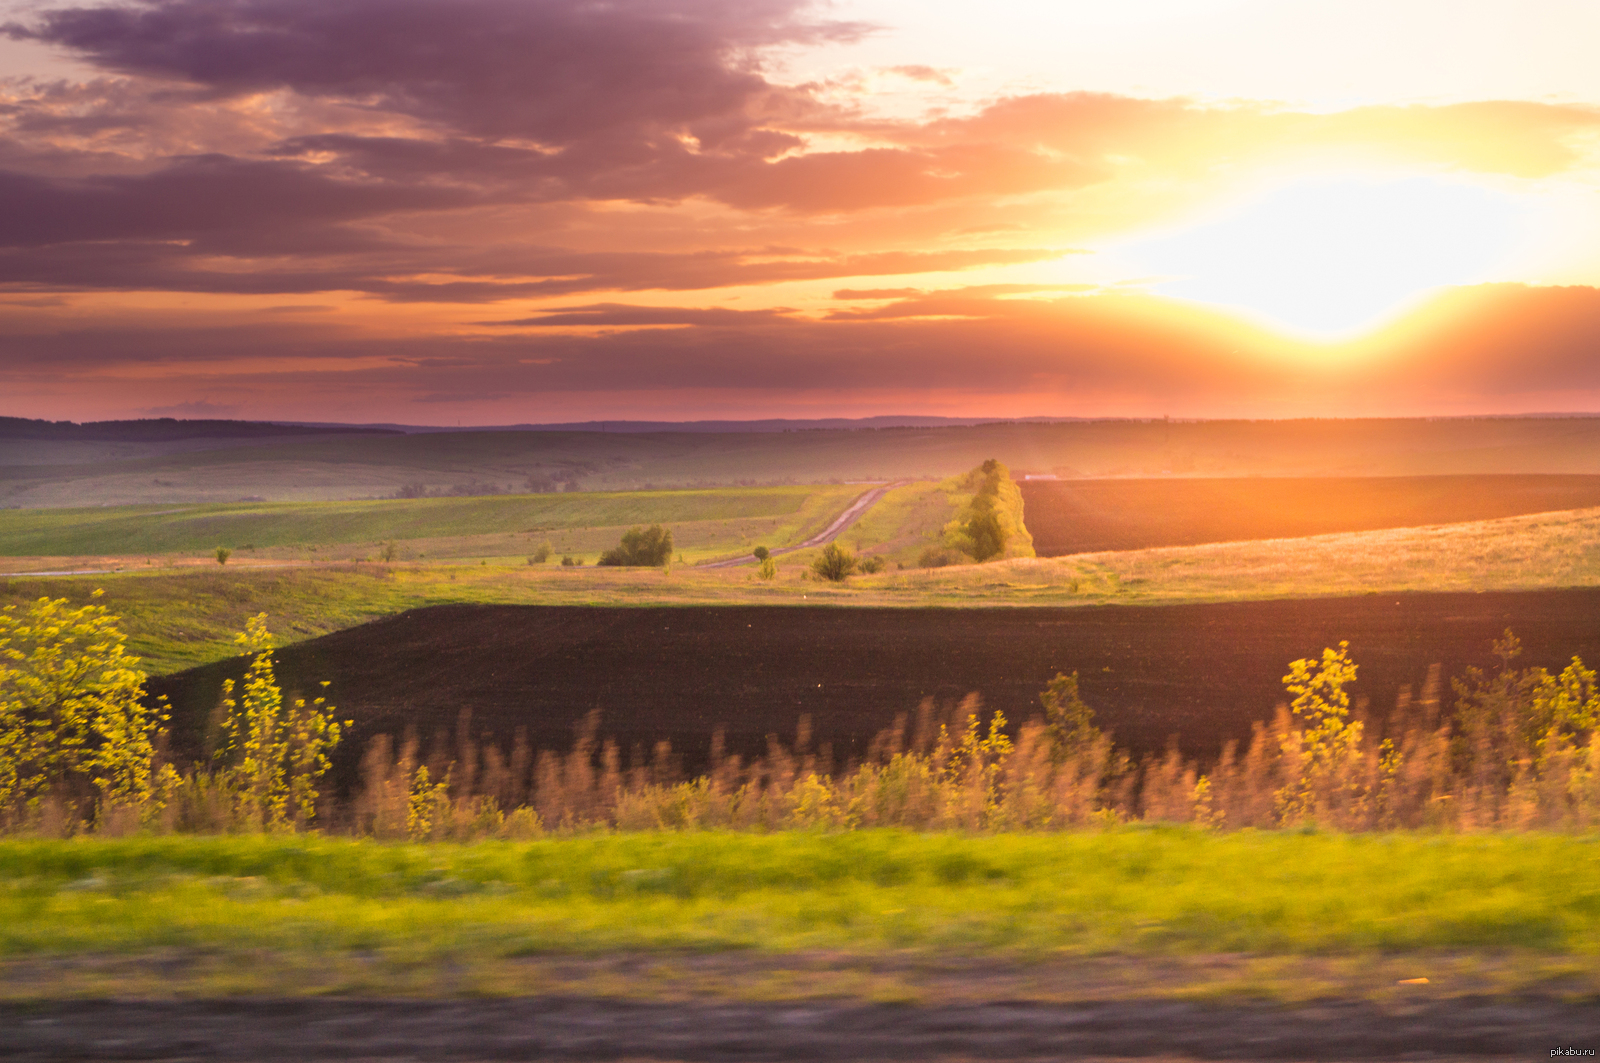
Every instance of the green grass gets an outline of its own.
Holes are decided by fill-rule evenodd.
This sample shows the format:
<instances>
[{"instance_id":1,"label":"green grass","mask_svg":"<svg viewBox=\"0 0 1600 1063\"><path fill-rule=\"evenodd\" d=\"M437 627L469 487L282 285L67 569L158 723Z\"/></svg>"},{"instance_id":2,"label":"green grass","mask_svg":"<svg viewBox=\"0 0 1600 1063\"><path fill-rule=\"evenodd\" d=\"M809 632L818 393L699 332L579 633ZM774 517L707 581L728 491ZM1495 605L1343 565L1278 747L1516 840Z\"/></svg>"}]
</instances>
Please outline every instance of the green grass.
<instances>
[{"instance_id":1,"label":"green grass","mask_svg":"<svg viewBox=\"0 0 1600 1063\"><path fill-rule=\"evenodd\" d=\"M1549 836L1343 835L1245 832L1215 836L1181 829L1124 829L1088 834L971 836L878 832L767 835L661 834L584 836L520 843L397 845L316 837L192 837L0 842L0 955L131 952L163 948L326 955L378 949L437 959L684 949L1046 955L1235 953L1313 955L1483 949L1590 957L1600 951L1600 855L1596 839Z\"/></svg>"},{"instance_id":2,"label":"green grass","mask_svg":"<svg viewBox=\"0 0 1600 1063\"><path fill-rule=\"evenodd\" d=\"M42 557L159 554L209 551L220 545L237 551L248 544L262 550L354 544L369 547L385 541L496 537L494 545L525 553L540 541L570 531L624 528L644 524L718 523L748 527L771 540L771 545L784 545L846 506L862 489L844 484L797 487L729 488L710 490L583 493L347 502L247 503L0 511L0 556Z\"/></svg>"},{"instance_id":3,"label":"green grass","mask_svg":"<svg viewBox=\"0 0 1600 1063\"><path fill-rule=\"evenodd\" d=\"M945 481L912 483L890 491L854 525L842 535L840 541L854 550L867 550L908 566L914 565L924 549L939 544L944 525L956 517L961 508L970 500L972 494L950 490Z\"/></svg>"}]
</instances>

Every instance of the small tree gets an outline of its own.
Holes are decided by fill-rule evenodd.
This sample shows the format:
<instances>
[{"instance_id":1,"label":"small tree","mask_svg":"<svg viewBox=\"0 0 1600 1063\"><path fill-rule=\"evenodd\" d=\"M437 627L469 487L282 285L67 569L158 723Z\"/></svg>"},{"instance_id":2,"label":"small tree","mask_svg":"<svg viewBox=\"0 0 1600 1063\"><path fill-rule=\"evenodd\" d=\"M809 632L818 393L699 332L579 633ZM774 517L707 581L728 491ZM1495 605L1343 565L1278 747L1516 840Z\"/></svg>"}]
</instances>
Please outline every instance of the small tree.
<instances>
[{"instance_id":1,"label":"small tree","mask_svg":"<svg viewBox=\"0 0 1600 1063\"><path fill-rule=\"evenodd\" d=\"M752 551L752 556L759 562L765 562L771 556L768 548L763 545L759 545Z\"/></svg>"},{"instance_id":2,"label":"small tree","mask_svg":"<svg viewBox=\"0 0 1600 1063\"><path fill-rule=\"evenodd\" d=\"M1341 641L1337 650L1325 648L1320 662L1304 658L1290 663L1290 673L1281 679L1288 693L1295 695L1290 710L1306 724L1295 737L1299 761L1299 775L1278 795L1285 818L1315 814L1318 795L1337 799L1343 795L1333 793L1347 786L1351 764L1360 754L1363 730L1362 722L1349 720L1349 696L1344 687L1355 680L1358 666L1348 658L1348 642Z\"/></svg>"},{"instance_id":3,"label":"small tree","mask_svg":"<svg viewBox=\"0 0 1600 1063\"><path fill-rule=\"evenodd\" d=\"M225 565L231 555L231 551L227 548L222 546L218 546L215 551L216 560L219 565Z\"/></svg>"},{"instance_id":4,"label":"small tree","mask_svg":"<svg viewBox=\"0 0 1600 1063\"><path fill-rule=\"evenodd\" d=\"M981 563L1002 554L1006 547L1008 536L997 514L991 508L973 514L961 529L971 545L973 559ZM975 499L974 510L979 509L979 504Z\"/></svg>"},{"instance_id":5,"label":"small tree","mask_svg":"<svg viewBox=\"0 0 1600 1063\"><path fill-rule=\"evenodd\" d=\"M645 528L633 528L623 534L618 547L603 553L597 564L605 566L641 566L658 567L667 563L671 557L673 545L671 532L658 524Z\"/></svg>"},{"instance_id":6,"label":"small tree","mask_svg":"<svg viewBox=\"0 0 1600 1063\"><path fill-rule=\"evenodd\" d=\"M226 764L221 774L243 819L266 830L285 826L291 817L303 824L314 817L318 782L330 767L328 754L337 745L350 721L339 723L332 718L333 709L320 697L309 704L298 698L286 710L271 658L274 641L266 626L265 612L249 619L245 629L234 641L252 657L238 698L232 680L224 681L222 742L215 755Z\"/></svg>"},{"instance_id":7,"label":"small tree","mask_svg":"<svg viewBox=\"0 0 1600 1063\"><path fill-rule=\"evenodd\" d=\"M1093 724L1094 712L1080 697L1078 674L1075 670L1070 676L1058 673L1039 697L1046 713L1046 733L1049 740L1052 762L1058 764L1078 756L1101 737L1101 731Z\"/></svg>"},{"instance_id":8,"label":"small tree","mask_svg":"<svg viewBox=\"0 0 1600 1063\"><path fill-rule=\"evenodd\" d=\"M858 560L855 555L841 547L836 543L829 543L812 563L812 571L820 577L835 582L841 582L857 570Z\"/></svg>"},{"instance_id":9,"label":"small tree","mask_svg":"<svg viewBox=\"0 0 1600 1063\"><path fill-rule=\"evenodd\" d=\"M397 549L396 544L392 541L385 542L379 554L381 560L386 563L390 563L394 561L397 554Z\"/></svg>"}]
</instances>

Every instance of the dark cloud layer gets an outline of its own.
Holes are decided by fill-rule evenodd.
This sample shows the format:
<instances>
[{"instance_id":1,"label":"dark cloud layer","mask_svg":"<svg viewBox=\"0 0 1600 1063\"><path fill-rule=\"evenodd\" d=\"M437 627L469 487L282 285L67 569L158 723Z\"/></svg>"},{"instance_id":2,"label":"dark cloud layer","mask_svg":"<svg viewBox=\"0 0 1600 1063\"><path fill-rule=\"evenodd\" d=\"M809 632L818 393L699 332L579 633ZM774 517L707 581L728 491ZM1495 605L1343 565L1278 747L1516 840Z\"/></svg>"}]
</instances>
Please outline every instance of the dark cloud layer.
<instances>
[{"instance_id":1,"label":"dark cloud layer","mask_svg":"<svg viewBox=\"0 0 1600 1063\"><path fill-rule=\"evenodd\" d=\"M86 378L107 370L205 365L223 345L240 358L265 361L287 350L301 360L298 368L230 381L243 395L256 386L291 386L311 398L362 390L398 409L432 394L559 405L562 393L618 390L828 391L886 395L967 389L989 393L1139 397L1202 413L1252 404L1266 410L1329 413L1409 394L1495 396L1494 409L1514 409L1555 392L1600 394L1600 365L1592 338L1600 332L1600 289L1546 289L1499 284L1451 292L1411 334L1317 350L1262 332L1242 332L1235 322L1209 312L1135 294L1016 299L977 289L920 293L891 303L883 312L821 322L776 311L738 313L716 308L660 308L613 304L574 305L532 322L506 321L520 334L382 339L301 324L264 324L234 329L90 329L13 339L18 357L0 381L25 387L31 378ZM551 332L556 326L602 326L594 333Z\"/></svg>"},{"instance_id":2,"label":"dark cloud layer","mask_svg":"<svg viewBox=\"0 0 1600 1063\"><path fill-rule=\"evenodd\" d=\"M746 113L773 90L751 65L751 50L782 43L812 43L856 35L861 27L803 19L796 0L609 0L605 3L532 0L150 0L144 3L49 11L35 25L10 27L11 35L71 49L109 70L134 75L180 79L216 93L241 94L288 89L305 95L339 97L466 132L563 145L624 130L688 128L701 130L713 141L751 123Z\"/></svg>"}]
</instances>

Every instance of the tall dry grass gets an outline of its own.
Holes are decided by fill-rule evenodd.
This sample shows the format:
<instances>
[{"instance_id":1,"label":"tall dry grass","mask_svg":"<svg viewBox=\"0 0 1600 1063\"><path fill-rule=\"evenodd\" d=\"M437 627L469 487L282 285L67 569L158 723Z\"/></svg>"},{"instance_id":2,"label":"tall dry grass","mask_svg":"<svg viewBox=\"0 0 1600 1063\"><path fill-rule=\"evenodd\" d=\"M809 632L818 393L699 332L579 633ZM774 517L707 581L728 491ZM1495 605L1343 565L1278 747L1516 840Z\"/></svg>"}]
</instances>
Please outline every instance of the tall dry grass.
<instances>
[{"instance_id":1,"label":"tall dry grass","mask_svg":"<svg viewBox=\"0 0 1600 1063\"><path fill-rule=\"evenodd\" d=\"M1207 829L1315 827L1338 830L1590 830L1600 827L1600 702L1595 675L1577 660L1560 675L1513 666L1520 648L1510 633L1495 646L1501 665L1495 672L1473 669L1451 681L1448 704L1439 666L1433 666L1419 692L1403 689L1391 711L1380 716L1362 699L1335 725L1335 742L1284 703L1242 743L1230 741L1212 758L1185 757L1176 747L1136 761L1090 723L1092 712L1078 698L1075 677L1059 677L1041 697L1045 713L1013 727L1000 713L986 714L977 694L943 706L927 700L877 736L860 762L836 764L829 746L814 744L806 716L789 742L769 735L765 755L747 759L727 752L718 733L705 773L687 778L670 743L627 750L602 737L597 713L583 721L569 750L533 749L520 729L508 746L476 735L470 710L425 745L414 732L377 736L363 752L359 783L348 801L323 800L313 824L325 832L399 840L523 839L549 832L901 828L917 830L1052 831L1135 822L1190 824ZM248 833L262 830L261 817L246 815L223 775L198 769L174 777L158 816L144 818L144 829L183 833ZM45 799L12 827L31 834L121 833L141 829L139 816L81 821L70 803Z\"/></svg>"},{"instance_id":2,"label":"tall dry grass","mask_svg":"<svg viewBox=\"0 0 1600 1063\"><path fill-rule=\"evenodd\" d=\"M523 735L508 750L472 740L470 714L463 713L454 737L439 735L425 759L413 734L396 746L381 737L366 751L361 789L338 828L376 837L427 839L519 838L546 831L843 829L893 827L921 830L1050 831L1138 821L1191 824L1210 829L1316 827L1339 830L1588 830L1600 826L1600 729L1532 728L1539 674L1512 671L1456 679L1454 709L1443 706L1440 669L1435 665L1417 696L1407 688L1382 720L1357 702L1350 741L1333 760L1312 762L1307 753L1304 724L1282 704L1271 721L1257 723L1247 744L1230 742L1210 761L1184 757L1176 748L1136 762L1096 730L1069 743L1040 716L1009 730L1002 714L986 715L977 695L942 707L929 700L876 737L866 758L835 769L828 748L813 749L806 717L790 744L769 735L766 755L748 760L724 752L721 734L715 736L708 771L685 779L667 742L625 757L613 741L598 739L599 718L591 713L568 752L530 751Z\"/></svg>"}]
</instances>

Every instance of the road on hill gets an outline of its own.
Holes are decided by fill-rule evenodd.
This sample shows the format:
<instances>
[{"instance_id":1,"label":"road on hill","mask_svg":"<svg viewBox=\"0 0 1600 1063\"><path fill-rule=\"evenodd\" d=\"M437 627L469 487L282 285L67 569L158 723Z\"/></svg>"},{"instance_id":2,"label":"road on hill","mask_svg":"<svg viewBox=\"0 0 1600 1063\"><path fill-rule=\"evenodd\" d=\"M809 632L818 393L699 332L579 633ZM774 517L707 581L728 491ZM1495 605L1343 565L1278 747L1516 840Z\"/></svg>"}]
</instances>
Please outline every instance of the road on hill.
<instances>
[{"instance_id":1,"label":"road on hill","mask_svg":"<svg viewBox=\"0 0 1600 1063\"><path fill-rule=\"evenodd\" d=\"M856 522L891 490L911 481L899 480L878 486L855 499L828 527L818 534L795 546L770 550L771 556L779 556L808 548L824 545L833 541ZM755 563L752 554L733 558L701 563L695 567L704 569L740 566Z\"/></svg>"}]
</instances>

